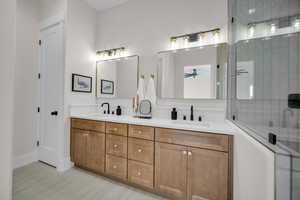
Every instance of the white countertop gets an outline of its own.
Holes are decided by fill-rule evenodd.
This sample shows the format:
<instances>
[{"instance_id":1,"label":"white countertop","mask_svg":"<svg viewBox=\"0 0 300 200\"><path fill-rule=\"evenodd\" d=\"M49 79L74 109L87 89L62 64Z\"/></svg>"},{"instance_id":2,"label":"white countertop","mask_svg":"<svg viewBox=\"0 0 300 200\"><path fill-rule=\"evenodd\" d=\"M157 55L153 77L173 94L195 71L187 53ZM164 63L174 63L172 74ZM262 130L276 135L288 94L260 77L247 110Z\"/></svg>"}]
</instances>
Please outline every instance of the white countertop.
<instances>
[{"instance_id":1,"label":"white countertop","mask_svg":"<svg viewBox=\"0 0 300 200\"><path fill-rule=\"evenodd\" d=\"M118 116L95 114L72 114L70 118L76 118L92 120L101 121L130 124L137 125L151 126L161 128L167 128L184 130L204 132L221 134L234 135L236 131L233 126L229 123L225 121L221 122L198 122L196 121L192 122L188 120L187 121L179 120L174 121L165 119L154 119L156 118L148 119L144 119L136 118L129 116Z\"/></svg>"}]
</instances>

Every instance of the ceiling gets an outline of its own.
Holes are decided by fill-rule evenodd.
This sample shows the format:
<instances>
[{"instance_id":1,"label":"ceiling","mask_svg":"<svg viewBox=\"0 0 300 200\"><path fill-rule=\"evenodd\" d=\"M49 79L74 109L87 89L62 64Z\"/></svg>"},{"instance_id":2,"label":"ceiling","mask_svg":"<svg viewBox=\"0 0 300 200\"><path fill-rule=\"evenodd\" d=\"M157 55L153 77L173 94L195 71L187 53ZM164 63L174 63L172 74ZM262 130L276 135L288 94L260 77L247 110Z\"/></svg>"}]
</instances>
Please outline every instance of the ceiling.
<instances>
[{"instance_id":1,"label":"ceiling","mask_svg":"<svg viewBox=\"0 0 300 200\"><path fill-rule=\"evenodd\" d=\"M120 5L130 0L83 0L85 1L92 7L98 10L99 11L101 11L112 8L113 7Z\"/></svg>"}]
</instances>

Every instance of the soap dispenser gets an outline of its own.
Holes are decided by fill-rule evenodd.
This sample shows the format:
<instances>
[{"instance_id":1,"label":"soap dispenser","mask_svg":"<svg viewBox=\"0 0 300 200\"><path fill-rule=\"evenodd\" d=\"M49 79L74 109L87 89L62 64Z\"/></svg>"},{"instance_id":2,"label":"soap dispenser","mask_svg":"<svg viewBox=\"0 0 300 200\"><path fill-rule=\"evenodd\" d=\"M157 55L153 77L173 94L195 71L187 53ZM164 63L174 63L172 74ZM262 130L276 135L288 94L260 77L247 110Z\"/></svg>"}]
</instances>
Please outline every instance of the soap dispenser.
<instances>
[{"instance_id":1,"label":"soap dispenser","mask_svg":"<svg viewBox=\"0 0 300 200\"><path fill-rule=\"evenodd\" d=\"M173 120L177 120L177 112L176 108L173 108L172 112L171 113L171 119Z\"/></svg>"},{"instance_id":2,"label":"soap dispenser","mask_svg":"<svg viewBox=\"0 0 300 200\"><path fill-rule=\"evenodd\" d=\"M116 114L117 116L121 116L122 115L122 111L121 106L118 106L116 110Z\"/></svg>"}]
</instances>

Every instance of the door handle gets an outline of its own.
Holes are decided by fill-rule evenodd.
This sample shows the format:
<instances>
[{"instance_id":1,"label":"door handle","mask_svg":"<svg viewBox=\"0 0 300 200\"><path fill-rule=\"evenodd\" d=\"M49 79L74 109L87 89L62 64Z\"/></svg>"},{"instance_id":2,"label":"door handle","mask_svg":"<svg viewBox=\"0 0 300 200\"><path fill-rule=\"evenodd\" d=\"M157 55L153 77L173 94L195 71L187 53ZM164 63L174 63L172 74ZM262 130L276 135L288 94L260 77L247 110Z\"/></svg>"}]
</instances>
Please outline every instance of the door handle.
<instances>
[{"instance_id":1,"label":"door handle","mask_svg":"<svg viewBox=\"0 0 300 200\"><path fill-rule=\"evenodd\" d=\"M52 112L51 113L52 116L57 116L58 115L58 111L54 111Z\"/></svg>"}]
</instances>

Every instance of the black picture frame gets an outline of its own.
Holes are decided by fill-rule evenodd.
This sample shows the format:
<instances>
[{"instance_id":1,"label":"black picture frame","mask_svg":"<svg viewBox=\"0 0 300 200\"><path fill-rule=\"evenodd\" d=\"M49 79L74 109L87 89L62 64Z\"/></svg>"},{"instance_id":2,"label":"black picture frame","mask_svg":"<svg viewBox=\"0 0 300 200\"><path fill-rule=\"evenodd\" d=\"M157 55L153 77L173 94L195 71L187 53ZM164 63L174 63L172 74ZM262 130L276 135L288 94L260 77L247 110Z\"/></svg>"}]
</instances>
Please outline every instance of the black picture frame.
<instances>
[{"instance_id":1,"label":"black picture frame","mask_svg":"<svg viewBox=\"0 0 300 200\"><path fill-rule=\"evenodd\" d=\"M101 94L114 95L114 82L109 80L101 79ZM103 87L104 85L104 83L108 83L111 84L111 89L112 87L111 92L106 92Z\"/></svg>"},{"instance_id":2,"label":"black picture frame","mask_svg":"<svg viewBox=\"0 0 300 200\"><path fill-rule=\"evenodd\" d=\"M78 74L72 74L72 92L88 93L92 93L92 87L93 89L92 82L92 77L82 75ZM80 78L84 80L84 79L86 80L81 83L82 85L83 83L83 85L88 83L89 84L88 86L88 90L86 89L79 88L77 87L78 83L76 84L75 85L76 78Z\"/></svg>"}]
</instances>

